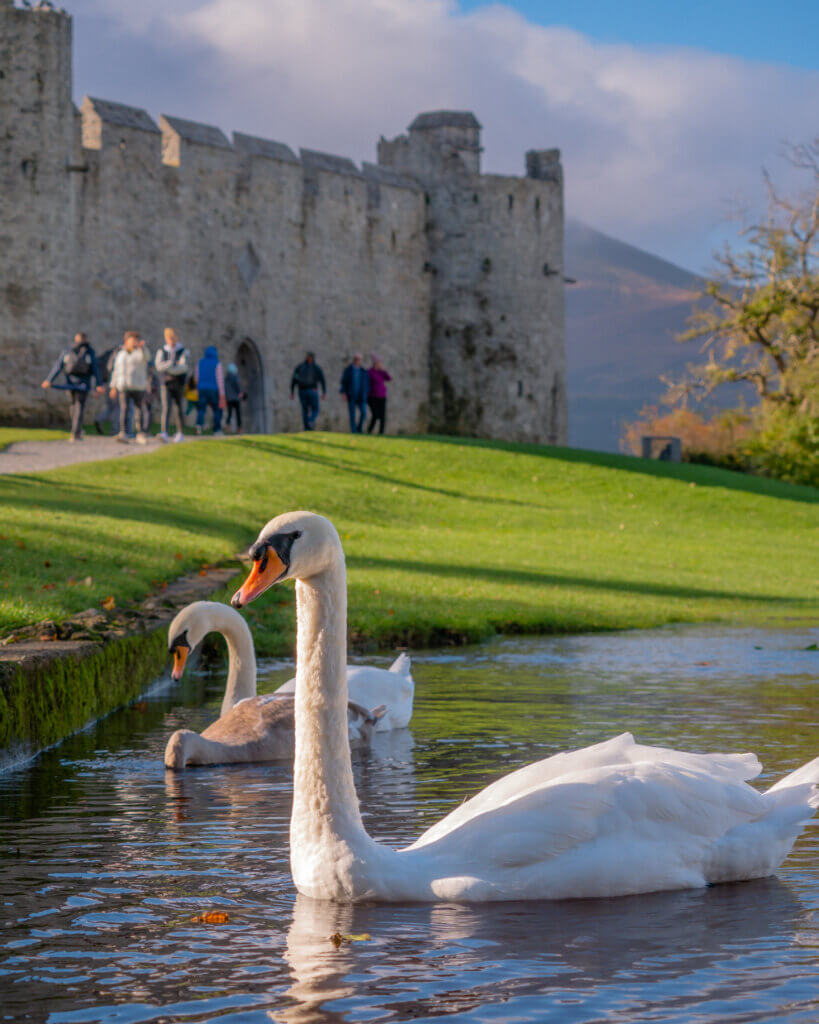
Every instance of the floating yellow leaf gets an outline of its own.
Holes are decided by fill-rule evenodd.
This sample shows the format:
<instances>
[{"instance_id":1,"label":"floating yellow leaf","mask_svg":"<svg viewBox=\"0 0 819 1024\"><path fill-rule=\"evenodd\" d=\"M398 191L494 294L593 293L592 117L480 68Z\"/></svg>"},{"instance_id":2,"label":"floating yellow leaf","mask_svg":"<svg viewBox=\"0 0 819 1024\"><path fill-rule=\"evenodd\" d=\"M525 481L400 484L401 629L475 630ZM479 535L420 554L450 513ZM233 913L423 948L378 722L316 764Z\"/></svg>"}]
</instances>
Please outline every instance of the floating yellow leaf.
<instances>
[{"instance_id":1,"label":"floating yellow leaf","mask_svg":"<svg viewBox=\"0 0 819 1024\"><path fill-rule=\"evenodd\" d=\"M350 934L345 934L337 932L330 936L330 940L337 950L344 944L349 944L353 942L360 942L369 941L371 937L370 933Z\"/></svg>"},{"instance_id":2,"label":"floating yellow leaf","mask_svg":"<svg viewBox=\"0 0 819 1024\"><path fill-rule=\"evenodd\" d=\"M110 595L101 600L101 605L105 610L110 611L114 609L116 605L115 599L113 595Z\"/></svg>"},{"instance_id":3,"label":"floating yellow leaf","mask_svg":"<svg viewBox=\"0 0 819 1024\"><path fill-rule=\"evenodd\" d=\"M229 913L222 911L211 911L195 916L191 919L194 923L211 924L225 924L229 922Z\"/></svg>"}]
</instances>

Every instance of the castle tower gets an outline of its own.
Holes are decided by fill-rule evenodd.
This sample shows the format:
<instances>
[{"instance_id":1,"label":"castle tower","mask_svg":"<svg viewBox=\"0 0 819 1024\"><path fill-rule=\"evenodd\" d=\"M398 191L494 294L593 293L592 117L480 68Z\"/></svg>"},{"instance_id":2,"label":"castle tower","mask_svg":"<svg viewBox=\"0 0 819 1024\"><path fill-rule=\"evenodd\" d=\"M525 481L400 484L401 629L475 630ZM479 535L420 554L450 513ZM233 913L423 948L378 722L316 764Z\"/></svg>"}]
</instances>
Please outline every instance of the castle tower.
<instances>
[{"instance_id":1,"label":"castle tower","mask_svg":"<svg viewBox=\"0 0 819 1024\"><path fill-rule=\"evenodd\" d=\"M419 114L403 136L378 142L378 164L413 177L424 187L427 199L428 272L433 276L430 363L430 430L535 443L567 443L563 289L563 194L559 150L530 151L526 157L527 177L480 175L480 125L471 112L441 111Z\"/></svg>"},{"instance_id":2,"label":"castle tower","mask_svg":"<svg viewBox=\"0 0 819 1024\"><path fill-rule=\"evenodd\" d=\"M72 220L70 183L75 112L71 98L71 19L45 3L34 9L16 9L10 0L0 0L0 124L3 128L0 149L0 220L3 236L0 251L0 348L3 354L3 379L17 383L20 395L38 385L50 363L73 332L66 262ZM3 409L4 417L25 422L27 402L20 399L20 411L16 410L13 386Z\"/></svg>"}]
</instances>

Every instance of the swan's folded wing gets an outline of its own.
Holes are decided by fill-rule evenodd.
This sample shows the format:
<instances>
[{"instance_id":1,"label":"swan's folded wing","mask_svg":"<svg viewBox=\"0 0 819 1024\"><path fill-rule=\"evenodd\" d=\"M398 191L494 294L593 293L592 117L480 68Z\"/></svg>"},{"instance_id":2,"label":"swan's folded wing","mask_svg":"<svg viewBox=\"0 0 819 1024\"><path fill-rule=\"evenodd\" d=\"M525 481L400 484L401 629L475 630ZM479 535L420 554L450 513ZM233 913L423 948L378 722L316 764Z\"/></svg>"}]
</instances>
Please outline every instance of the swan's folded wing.
<instances>
[{"instance_id":1,"label":"swan's folded wing","mask_svg":"<svg viewBox=\"0 0 819 1024\"><path fill-rule=\"evenodd\" d=\"M414 845L419 847L432 842L475 817L494 810L511 801L515 801L543 787L552 786L575 773L599 768L640 763L671 765L700 772L719 780L740 782L755 777L762 768L754 754L692 754L636 744L631 733L625 733L604 742L574 751L560 753L512 772L493 783L457 808L421 835Z\"/></svg>"},{"instance_id":2,"label":"swan's folded wing","mask_svg":"<svg viewBox=\"0 0 819 1024\"><path fill-rule=\"evenodd\" d=\"M651 761L595 768L571 774L473 816L432 839L428 833L401 854L422 859L444 894L450 881L457 877L460 895L468 895L465 878L481 898L491 899L494 888L502 889L506 898L560 898L604 896L704 885L708 852L731 828L760 819L767 811L764 796L742 782L728 781L676 766Z\"/></svg>"},{"instance_id":3,"label":"swan's folded wing","mask_svg":"<svg viewBox=\"0 0 819 1024\"><path fill-rule=\"evenodd\" d=\"M244 744L263 741L276 728L294 731L295 712L293 699L285 697L276 698L273 694L246 698L236 704L227 714L222 716L202 733L203 738L229 744Z\"/></svg>"}]
</instances>

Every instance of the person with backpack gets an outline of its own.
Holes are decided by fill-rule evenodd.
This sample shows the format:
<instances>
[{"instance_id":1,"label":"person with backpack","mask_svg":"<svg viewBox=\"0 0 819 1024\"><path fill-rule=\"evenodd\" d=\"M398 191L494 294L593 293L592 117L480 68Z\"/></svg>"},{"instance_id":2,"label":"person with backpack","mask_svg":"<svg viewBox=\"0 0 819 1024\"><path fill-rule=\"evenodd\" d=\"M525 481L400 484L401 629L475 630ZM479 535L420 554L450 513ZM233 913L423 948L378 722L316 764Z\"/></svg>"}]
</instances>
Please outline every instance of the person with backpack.
<instances>
[{"instance_id":1,"label":"person with backpack","mask_svg":"<svg viewBox=\"0 0 819 1024\"><path fill-rule=\"evenodd\" d=\"M315 429L315 424L319 411L319 385L322 391L322 397L326 397L326 383L322 369L315 361L314 353L308 351L304 361L296 366L291 379L290 390L291 401L298 386L304 430L311 431Z\"/></svg>"},{"instance_id":2,"label":"person with backpack","mask_svg":"<svg viewBox=\"0 0 819 1024\"><path fill-rule=\"evenodd\" d=\"M114 363L109 395L113 398L118 395L120 406L120 429L115 439L122 443L128 443L129 411L138 422L136 434L137 444L147 444L147 419L144 399L149 383L149 371L151 363L151 355L144 341L136 331L126 331L123 346L117 354Z\"/></svg>"},{"instance_id":3,"label":"person with backpack","mask_svg":"<svg viewBox=\"0 0 819 1024\"><path fill-rule=\"evenodd\" d=\"M195 373L198 396L198 402L196 428L197 434L201 434L205 422L207 407L211 407L213 420L213 435L222 436L221 422L223 411L226 407L224 375L216 347L212 345L206 348L204 356L198 362Z\"/></svg>"},{"instance_id":4,"label":"person with backpack","mask_svg":"<svg viewBox=\"0 0 819 1024\"><path fill-rule=\"evenodd\" d=\"M367 402L370 382L370 378L367 371L362 364L362 358L361 353L355 352L352 361L344 370L341 378L340 392L345 398L348 404L350 427L351 433L361 433L366 416Z\"/></svg>"},{"instance_id":5,"label":"person with backpack","mask_svg":"<svg viewBox=\"0 0 819 1024\"><path fill-rule=\"evenodd\" d=\"M69 391L71 428L70 442L82 441L85 404L92 388L100 389L101 377L95 353L89 342L85 333L78 332L74 338L72 347L62 352L41 386L45 389L52 388ZM66 384L54 383L60 373L64 373Z\"/></svg>"},{"instance_id":6,"label":"person with backpack","mask_svg":"<svg viewBox=\"0 0 819 1024\"><path fill-rule=\"evenodd\" d=\"M156 354L154 364L160 380L161 413L160 440L166 443L170 440L169 427L171 419L175 418L177 428L173 440L178 443L184 440L183 426L184 422L183 403L185 396L186 380L189 368L189 358L187 349L179 343L177 334L173 328L167 327L164 332L165 343Z\"/></svg>"}]
</instances>

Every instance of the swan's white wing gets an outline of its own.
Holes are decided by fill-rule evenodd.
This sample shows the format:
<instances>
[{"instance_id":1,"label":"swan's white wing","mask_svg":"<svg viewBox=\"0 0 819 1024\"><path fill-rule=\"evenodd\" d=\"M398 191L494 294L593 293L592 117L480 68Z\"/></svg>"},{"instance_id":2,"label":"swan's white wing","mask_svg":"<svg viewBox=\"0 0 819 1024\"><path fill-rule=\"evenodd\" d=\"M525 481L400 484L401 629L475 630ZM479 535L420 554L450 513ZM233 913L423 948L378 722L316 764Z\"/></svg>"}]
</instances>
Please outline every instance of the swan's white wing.
<instances>
[{"instance_id":1,"label":"swan's white wing","mask_svg":"<svg viewBox=\"0 0 819 1024\"><path fill-rule=\"evenodd\" d=\"M503 803L487 806L461 821L445 819L404 852L409 864L420 859L429 873L434 894L440 897L493 899L493 892L504 892L504 898L572 898L643 892L705 884L709 851L731 830L763 818L768 810L764 796L742 782L658 761L596 766L564 774ZM450 827L444 831L438 827L449 820Z\"/></svg>"},{"instance_id":2,"label":"swan's white wing","mask_svg":"<svg viewBox=\"0 0 819 1024\"><path fill-rule=\"evenodd\" d=\"M414 845L421 846L434 841L476 816L490 811L574 773L600 767L641 763L660 763L703 772L716 779L741 781L756 777L762 768L754 754L694 754L636 744L631 733L624 733L607 741L574 751L561 753L524 767L501 778L453 811L420 836Z\"/></svg>"},{"instance_id":3,"label":"swan's white wing","mask_svg":"<svg viewBox=\"0 0 819 1024\"><path fill-rule=\"evenodd\" d=\"M388 709L387 714L380 719L377 726L379 732L406 727L412 715L414 692L414 682L409 671L409 658L402 653L389 670L371 666L347 665L348 698L368 709L384 703ZM274 696L278 697L295 693L295 678L289 680L275 691Z\"/></svg>"}]
</instances>

